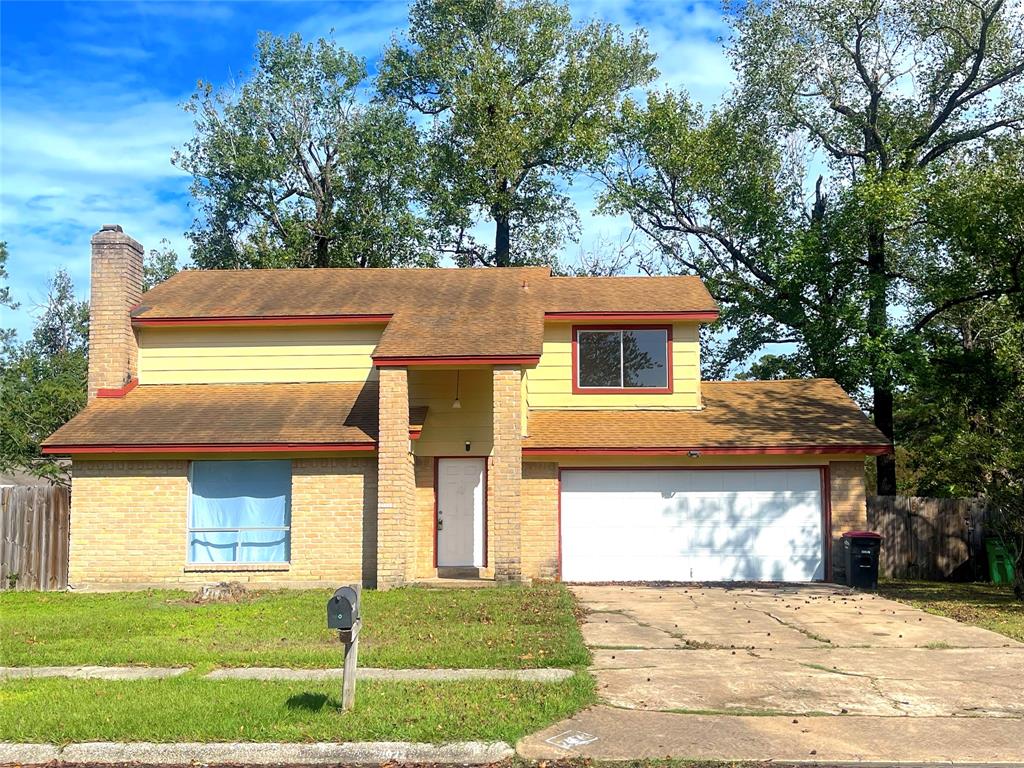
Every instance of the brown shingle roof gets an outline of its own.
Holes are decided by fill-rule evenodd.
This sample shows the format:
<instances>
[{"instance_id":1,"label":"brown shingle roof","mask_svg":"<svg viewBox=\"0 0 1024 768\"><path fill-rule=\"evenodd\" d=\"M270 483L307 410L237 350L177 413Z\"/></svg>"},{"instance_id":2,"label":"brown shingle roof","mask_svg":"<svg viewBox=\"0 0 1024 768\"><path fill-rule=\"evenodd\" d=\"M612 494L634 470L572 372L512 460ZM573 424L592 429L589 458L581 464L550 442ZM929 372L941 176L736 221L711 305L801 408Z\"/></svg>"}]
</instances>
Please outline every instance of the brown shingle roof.
<instances>
[{"instance_id":1,"label":"brown shingle roof","mask_svg":"<svg viewBox=\"0 0 1024 768\"><path fill-rule=\"evenodd\" d=\"M366 444L371 449L377 437L377 390L374 384L336 383L310 383L304 384L157 385L139 386L121 398L98 398L44 442L44 447L55 452L67 446L153 446L286 444L307 445ZM410 429L422 428L426 408L413 408L410 414Z\"/></svg>"},{"instance_id":2,"label":"brown shingle roof","mask_svg":"<svg viewBox=\"0 0 1024 768\"><path fill-rule=\"evenodd\" d=\"M189 270L180 273L146 293L132 315L137 320L259 318L354 315L392 315L377 349L375 357L504 356L537 356L541 351L544 312L610 312L633 313L718 311L716 305L698 277L553 278L546 267L498 269L303 269L281 270Z\"/></svg>"},{"instance_id":3,"label":"brown shingle roof","mask_svg":"<svg viewBox=\"0 0 1024 768\"><path fill-rule=\"evenodd\" d=\"M703 409L690 411L533 411L529 420L529 438L524 441L524 450L572 449L614 449L815 448L863 446L885 446L890 443L871 423L835 381L828 379L724 382L702 382Z\"/></svg>"}]
</instances>

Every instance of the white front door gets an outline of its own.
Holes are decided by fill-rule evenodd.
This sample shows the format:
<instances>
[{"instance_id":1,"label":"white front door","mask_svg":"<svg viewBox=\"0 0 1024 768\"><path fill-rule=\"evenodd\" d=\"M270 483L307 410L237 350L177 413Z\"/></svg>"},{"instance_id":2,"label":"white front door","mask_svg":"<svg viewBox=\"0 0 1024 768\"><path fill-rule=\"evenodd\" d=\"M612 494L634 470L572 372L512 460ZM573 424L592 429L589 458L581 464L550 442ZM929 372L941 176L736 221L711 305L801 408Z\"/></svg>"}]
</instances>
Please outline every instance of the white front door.
<instances>
[{"instance_id":1,"label":"white front door","mask_svg":"<svg viewBox=\"0 0 1024 768\"><path fill-rule=\"evenodd\" d=\"M807 581L824 579L824 551L820 470L812 469L674 470L564 470L561 477L562 578L567 581Z\"/></svg>"},{"instance_id":2,"label":"white front door","mask_svg":"<svg viewBox=\"0 0 1024 768\"><path fill-rule=\"evenodd\" d=\"M461 566L483 567L484 563L484 491L485 459L481 458L438 459L437 496L437 563L438 567Z\"/></svg>"}]
</instances>

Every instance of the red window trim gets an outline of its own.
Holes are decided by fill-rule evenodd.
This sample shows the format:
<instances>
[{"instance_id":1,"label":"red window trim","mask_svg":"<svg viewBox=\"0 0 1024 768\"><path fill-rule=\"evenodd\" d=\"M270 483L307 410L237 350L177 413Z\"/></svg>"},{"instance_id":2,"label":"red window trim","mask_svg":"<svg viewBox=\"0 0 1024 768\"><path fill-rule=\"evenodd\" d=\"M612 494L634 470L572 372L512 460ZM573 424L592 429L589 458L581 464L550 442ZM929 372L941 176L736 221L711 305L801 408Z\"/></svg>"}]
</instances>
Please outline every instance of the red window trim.
<instances>
[{"instance_id":1,"label":"red window trim","mask_svg":"<svg viewBox=\"0 0 1024 768\"><path fill-rule=\"evenodd\" d=\"M633 325L617 324L591 325L573 325L571 330L572 386L572 394L583 395L625 394L636 395L661 394L672 394L674 390L672 350L673 337L671 325L645 324ZM579 364L578 335L579 331L627 331L630 330L662 330L666 332L666 376L667 386L652 388L626 387L596 388L579 386Z\"/></svg>"}]
</instances>

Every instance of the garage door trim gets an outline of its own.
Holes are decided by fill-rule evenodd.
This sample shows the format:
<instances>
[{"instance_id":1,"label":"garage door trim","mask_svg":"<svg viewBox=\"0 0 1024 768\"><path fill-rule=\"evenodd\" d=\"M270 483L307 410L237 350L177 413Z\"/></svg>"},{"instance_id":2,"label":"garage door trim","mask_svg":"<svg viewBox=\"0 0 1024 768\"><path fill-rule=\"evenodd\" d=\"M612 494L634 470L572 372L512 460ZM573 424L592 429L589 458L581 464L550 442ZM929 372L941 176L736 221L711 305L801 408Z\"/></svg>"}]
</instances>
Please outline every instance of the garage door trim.
<instances>
[{"instance_id":1,"label":"garage door trim","mask_svg":"<svg viewBox=\"0 0 1024 768\"><path fill-rule=\"evenodd\" d=\"M564 471L603 471L608 472L627 471L747 471L818 470L820 479L822 518L822 544L824 555L824 583L832 581L832 521L830 468L828 464L805 464L803 465L780 465L762 466L758 465L702 466L697 467L675 466L565 466L559 465L557 497L558 559L557 580L562 582L563 552L562 519L562 476Z\"/></svg>"}]
</instances>

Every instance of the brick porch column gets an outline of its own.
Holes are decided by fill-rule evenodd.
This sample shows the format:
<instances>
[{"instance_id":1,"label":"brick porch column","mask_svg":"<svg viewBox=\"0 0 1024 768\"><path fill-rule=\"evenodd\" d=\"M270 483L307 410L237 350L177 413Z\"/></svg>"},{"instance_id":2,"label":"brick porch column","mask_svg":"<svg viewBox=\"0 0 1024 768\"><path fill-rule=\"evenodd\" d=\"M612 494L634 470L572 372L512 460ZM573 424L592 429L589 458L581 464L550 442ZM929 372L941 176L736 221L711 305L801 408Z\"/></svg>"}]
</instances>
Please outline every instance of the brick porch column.
<instances>
[{"instance_id":1,"label":"brick porch column","mask_svg":"<svg viewBox=\"0 0 1024 768\"><path fill-rule=\"evenodd\" d=\"M493 370L493 452L488 480L490 486L491 504L490 515L492 519L494 571L496 581L522 581L521 548L521 482L522 478L521 413L521 390L522 370L516 366L495 366Z\"/></svg>"},{"instance_id":2,"label":"brick porch column","mask_svg":"<svg viewBox=\"0 0 1024 768\"><path fill-rule=\"evenodd\" d=\"M377 588L381 590L403 585L412 576L414 539L413 518L415 485L413 456L410 451L408 374L405 368L384 367L379 369L379 411L377 517Z\"/></svg>"}]
</instances>

